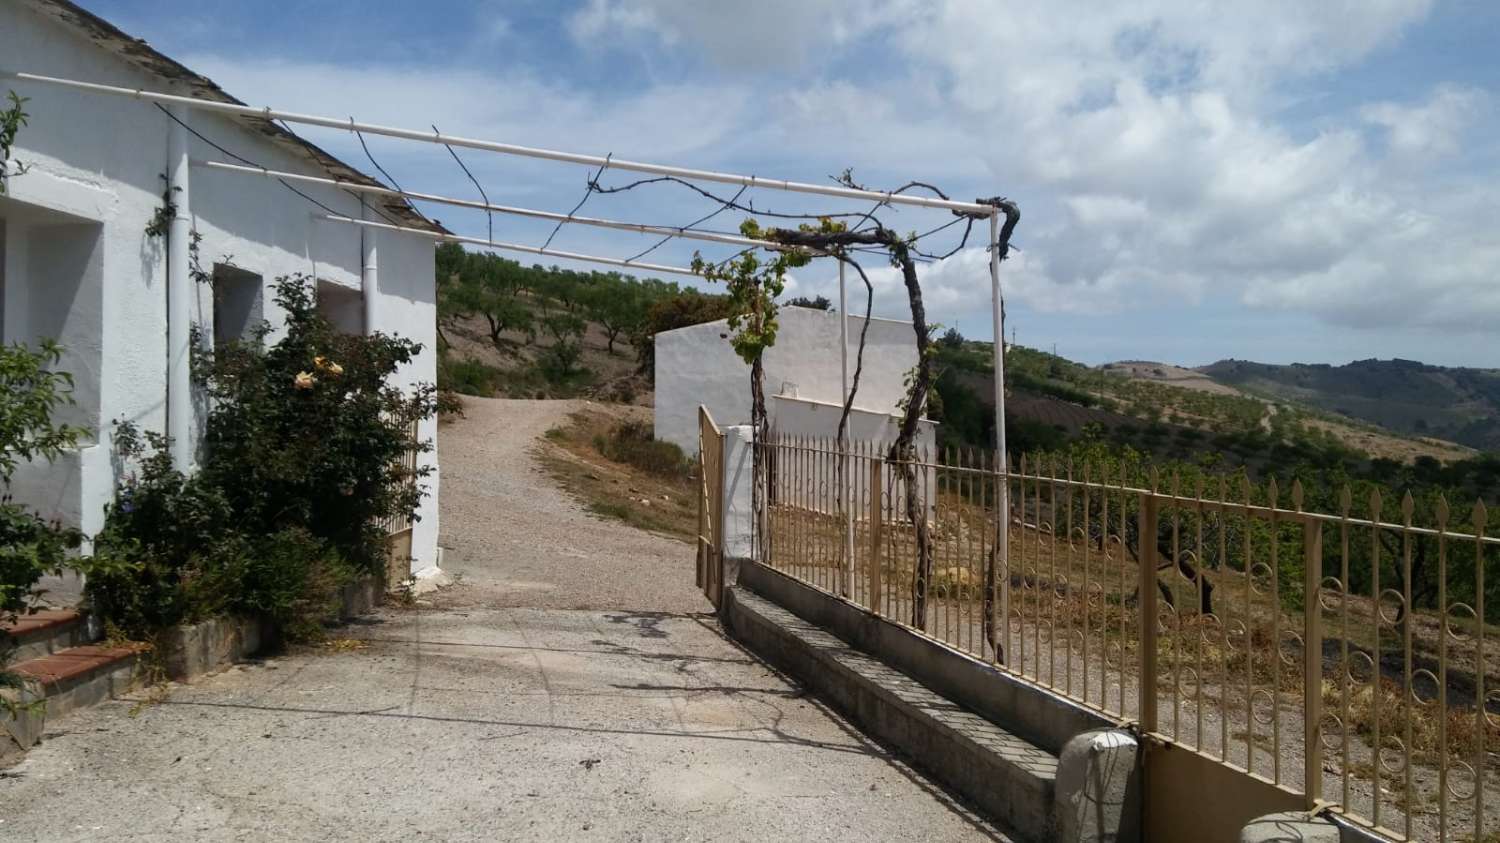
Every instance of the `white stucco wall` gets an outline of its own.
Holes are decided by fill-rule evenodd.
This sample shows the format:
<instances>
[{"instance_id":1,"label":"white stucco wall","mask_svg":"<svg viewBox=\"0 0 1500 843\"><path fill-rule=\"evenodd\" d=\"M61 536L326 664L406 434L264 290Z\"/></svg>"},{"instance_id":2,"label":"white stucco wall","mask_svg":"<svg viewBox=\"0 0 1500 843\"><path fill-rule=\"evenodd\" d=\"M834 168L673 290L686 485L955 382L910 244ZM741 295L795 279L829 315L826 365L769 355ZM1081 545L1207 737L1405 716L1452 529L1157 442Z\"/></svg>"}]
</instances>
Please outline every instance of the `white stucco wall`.
<instances>
[{"instance_id":1,"label":"white stucco wall","mask_svg":"<svg viewBox=\"0 0 1500 843\"><path fill-rule=\"evenodd\" d=\"M749 368L729 346L727 323L723 320L657 334L655 341L655 438L676 443L689 454L697 453L697 407L705 404L720 427L750 422ZM842 404L839 314L798 307L783 307L780 313L780 328L775 345L764 354L766 395L780 394L785 384L795 384L798 397L835 404ZM892 413L905 393L904 377L917 361L914 332L910 323L872 318L867 335L863 371L854 407L878 413ZM854 368L854 353L863 318L850 315L850 371Z\"/></svg>"},{"instance_id":2,"label":"white stucco wall","mask_svg":"<svg viewBox=\"0 0 1500 843\"><path fill-rule=\"evenodd\" d=\"M0 200L0 217L5 218L5 339L31 339L26 326L12 323L12 296L37 295L36 273L13 270L13 252L25 250L27 228L43 215L66 215L72 225L97 227L97 287L84 287L65 304L70 318L99 325L95 339L69 329L67 368L88 382L95 440L77 456L52 465L28 467L16 476L16 491L90 532L98 530L115 482L109 455L112 419L130 420L144 428L163 430L166 425L166 244L143 231L162 202L169 119L150 103L16 81L0 85L29 98L30 124L20 132L13 156L32 167L26 175L8 179L9 200ZM263 314L274 326L285 316L274 306L271 285L278 276L301 273L356 290L360 285L362 228L312 220L313 206L272 180L194 168L191 175L190 204L205 269L231 255L232 264L263 278ZM54 76L181 93L173 84L141 71L62 26L11 3L0 4L0 57L5 67ZM405 383L435 381L435 292L431 238L379 232L380 290L376 328L423 342L423 355L399 377ZM189 119L194 128L235 152L270 168L324 175L305 158L230 119L194 112ZM436 564L437 478L433 476L414 541L414 570ZM359 201L338 190L305 186L303 190L340 213L360 217ZM212 331L212 289L200 284L194 317L207 333ZM193 138L190 154L196 159L222 159L224 155ZM435 436L435 421L422 432Z\"/></svg>"}]
</instances>

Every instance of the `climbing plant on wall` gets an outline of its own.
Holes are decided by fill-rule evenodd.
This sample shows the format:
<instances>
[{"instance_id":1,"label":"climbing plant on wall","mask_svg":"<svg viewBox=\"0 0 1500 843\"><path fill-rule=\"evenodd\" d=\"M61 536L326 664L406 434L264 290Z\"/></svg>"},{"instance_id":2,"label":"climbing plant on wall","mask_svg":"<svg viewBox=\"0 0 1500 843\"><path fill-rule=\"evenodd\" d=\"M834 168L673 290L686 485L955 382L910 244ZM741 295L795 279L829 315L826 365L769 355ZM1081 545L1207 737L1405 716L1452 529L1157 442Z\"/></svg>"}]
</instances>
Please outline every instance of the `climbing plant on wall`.
<instances>
[{"instance_id":1,"label":"climbing plant on wall","mask_svg":"<svg viewBox=\"0 0 1500 843\"><path fill-rule=\"evenodd\" d=\"M0 112L0 195L7 193L7 178L24 174L30 168L18 161L12 163L12 150L19 130L27 125L29 116L24 107L29 98L18 96L14 91L9 91L7 97L9 107Z\"/></svg>"}]
</instances>

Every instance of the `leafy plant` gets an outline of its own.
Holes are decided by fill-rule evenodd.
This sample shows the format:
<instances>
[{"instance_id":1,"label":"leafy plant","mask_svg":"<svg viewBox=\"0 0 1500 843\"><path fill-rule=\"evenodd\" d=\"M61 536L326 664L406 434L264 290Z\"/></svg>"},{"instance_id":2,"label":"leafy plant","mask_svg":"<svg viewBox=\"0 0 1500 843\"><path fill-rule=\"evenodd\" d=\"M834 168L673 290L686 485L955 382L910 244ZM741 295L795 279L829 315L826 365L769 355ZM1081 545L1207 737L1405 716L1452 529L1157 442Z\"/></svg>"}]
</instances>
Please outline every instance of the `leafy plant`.
<instances>
[{"instance_id":1,"label":"leafy plant","mask_svg":"<svg viewBox=\"0 0 1500 843\"><path fill-rule=\"evenodd\" d=\"M267 535L295 526L328 543L360 570L375 571L382 565L384 537L376 523L387 518L414 515L424 493L420 482L430 468L406 469L402 457L411 449L430 452L432 441L413 442L412 430L418 421L435 413L435 386L423 383L407 394L388 381L421 350L419 343L382 334L352 335L339 333L316 309L310 278L295 276L277 281L276 301L286 314L286 336L269 349L263 344L270 327L263 325L250 339L214 349L203 382L213 407L205 427L203 476L223 492L244 531Z\"/></svg>"},{"instance_id":2,"label":"leafy plant","mask_svg":"<svg viewBox=\"0 0 1500 843\"><path fill-rule=\"evenodd\" d=\"M12 476L20 463L39 459L49 462L74 446L87 430L51 420L57 408L72 404L72 375L49 369L60 361L63 349L52 341L43 341L36 350L21 344L0 345L0 481L8 488ZM45 520L12 502L8 494L0 499L0 621L26 610L37 594L35 586L44 574L62 569L68 551L79 546L81 536L75 531Z\"/></svg>"},{"instance_id":3,"label":"leafy plant","mask_svg":"<svg viewBox=\"0 0 1500 843\"><path fill-rule=\"evenodd\" d=\"M18 343L0 347L0 482L7 488L21 461L52 460L74 445L87 432L81 428L52 422L55 409L72 403L72 376L48 369L61 360L62 348L47 340L34 350ZM0 497L0 622L6 622L32 609L40 594L37 584L46 573L61 573L71 552L81 544L81 534L76 530L45 519L19 505L7 493ZM14 684L15 680L2 669L9 656L9 641L0 633L0 684Z\"/></svg>"},{"instance_id":4,"label":"leafy plant","mask_svg":"<svg viewBox=\"0 0 1500 843\"><path fill-rule=\"evenodd\" d=\"M19 96L13 91L9 91L7 96L10 106L4 110L0 110L0 196L7 192L6 178L25 174L29 170L28 166L17 161L15 171L10 170L11 155L15 141L20 129L28 124L29 114L23 109L28 98Z\"/></svg>"},{"instance_id":5,"label":"leafy plant","mask_svg":"<svg viewBox=\"0 0 1500 843\"><path fill-rule=\"evenodd\" d=\"M200 471L187 477L170 462L167 437L117 423L115 442L121 460L135 469L122 480L86 569L89 594L105 619L130 634L145 637L163 627L225 611L266 614L294 632L318 621L336 586L356 574L380 571L384 561L382 521L399 516L415 517L427 468L407 469L405 454L430 450L431 442L412 442L414 424L436 411L436 388L424 384L407 393L389 384L390 377L420 351L419 344L386 335L354 336L339 333L317 312L308 279L298 276L278 280L276 300L287 315L286 336L268 348L269 325L261 325L250 339L198 352L201 365L194 374L211 401Z\"/></svg>"}]
</instances>

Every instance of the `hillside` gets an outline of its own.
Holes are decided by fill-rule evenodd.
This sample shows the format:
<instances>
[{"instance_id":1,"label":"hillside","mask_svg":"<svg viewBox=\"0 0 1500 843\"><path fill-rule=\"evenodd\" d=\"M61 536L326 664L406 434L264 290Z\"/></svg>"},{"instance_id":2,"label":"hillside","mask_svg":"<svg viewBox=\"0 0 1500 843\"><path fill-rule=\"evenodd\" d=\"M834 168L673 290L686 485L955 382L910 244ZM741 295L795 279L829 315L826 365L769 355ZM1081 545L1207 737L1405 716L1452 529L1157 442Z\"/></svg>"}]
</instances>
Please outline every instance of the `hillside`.
<instances>
[{"instance_id":1,"label":"hillside","mask_svg":"<svg viewBox=\"0 0 1500 843\"><path fill-rule=\"evenodd\" d=\"M1369 359L1338 366L1315 364L1274 365L1235 360L1222 361L1194 370L1218 383L1277 400L1296 402L1346 417L1372 423L1402 434L1448 440L1481 450L1500 450L1500 370L1438 367L1407 360L1379 360Z\"/></svg>"},{"instance_id":2,"label":"hillside","mask_svg":"<svg viewBox=\"0 0 1500 843\"><path fill-rule=\"evenodd\" d=\"M1210 379L1204 372L1148 361L1129 361L1093 368L1033 349L1013 345L1007 354L1009 438L1014 450L1052 449L1067 441L1090 438L1133 447L1161 459L1220 459L1257 469L1294 461L1388 460L1409 465L1424 457L1448 464L1474 456L1471 449L1448 442L1399 434L1292 399L1264 395ZM946 438L950 443L978 444L993 440L993 426L984 414L991 411L993 383L989 344L947 337L941 345L939 390Z\"/></svg>"}]
</instances>

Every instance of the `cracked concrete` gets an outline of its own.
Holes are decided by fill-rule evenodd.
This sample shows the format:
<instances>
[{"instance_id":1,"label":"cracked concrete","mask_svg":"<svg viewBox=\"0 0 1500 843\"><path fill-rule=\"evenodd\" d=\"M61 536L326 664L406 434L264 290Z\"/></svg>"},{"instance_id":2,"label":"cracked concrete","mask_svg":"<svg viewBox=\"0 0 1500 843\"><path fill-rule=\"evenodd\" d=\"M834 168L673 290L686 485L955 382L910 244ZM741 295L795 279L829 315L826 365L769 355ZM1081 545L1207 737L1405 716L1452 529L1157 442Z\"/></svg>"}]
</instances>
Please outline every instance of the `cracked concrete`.
<instances>
[{"instance_id":1,"label":"cracked concrete","mask_svg":"<svg viewBox=\"0 0 1500 843\"><path fill-rule=\"evenodd\" d=\"M500 511L444 504L445 534L461 542L476 517L500 531L514 509L546 510L547 529L590 555L590 565L549 553L521 556L523 541L477 542L458 555L469 573L430 607L390 611L335 634L366 641L366 647L302 652L237 667L191 685L174 685L168 700L133 713L134 700L119 700L48 723L49 737L0 779L0 839L31 840L528 840L1005 839L994 829L724 636L694 586L691 548L648 536L654 552L632 557L644 540L627 527L593 520L537 475L515 428L538 433L562 418L567 405L496 401L458 425L485 425L493 447L475 453L525 494L491 498ZM604 590L609 605L556 606L605 571L621 575ZM513 579L547 583L539 608L505 585ZM535 513L518 517L532 529L544 519ZM443 449L444 464L464 458ZM445 494L464 493L445 478Z\"/></svg>"}]
</instances>

